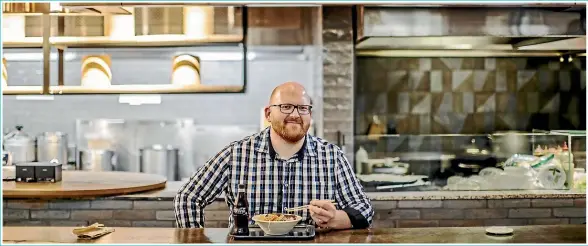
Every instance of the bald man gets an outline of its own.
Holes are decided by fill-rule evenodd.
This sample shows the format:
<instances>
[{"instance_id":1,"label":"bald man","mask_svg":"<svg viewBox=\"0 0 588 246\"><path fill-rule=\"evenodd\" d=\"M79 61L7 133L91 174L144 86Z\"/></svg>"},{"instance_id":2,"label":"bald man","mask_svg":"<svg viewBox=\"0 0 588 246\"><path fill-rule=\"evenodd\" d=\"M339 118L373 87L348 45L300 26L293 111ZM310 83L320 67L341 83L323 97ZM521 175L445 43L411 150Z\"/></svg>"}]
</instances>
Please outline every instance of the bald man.
<instances>
[{"instance_id":1,"label":"bald man","mask_svg":"<svg viewBox=\"0 0 588 246\"><path fill-rule=\"evenodd\" d=\"M260 132L229 144L195 173L188 182L183 185L174 200L177 227L203 227L204 223L203 209L223 193L232 215L233 205L237 203L238 184L246 185L250 216L272 213L286 213L285 208L309 205L308 210L294 212L302 217L302 223L315 225L322 228L343 229L370 227L374 213L370 201L364 192L342 150L335 145L308 134L312 113L312 103L303 86L292 81L276 87L270 97L269 103L265 108L265 116L271 126ZM233 225L232 216L229 216L229 224Z\"/></svg>"}]
</instances>

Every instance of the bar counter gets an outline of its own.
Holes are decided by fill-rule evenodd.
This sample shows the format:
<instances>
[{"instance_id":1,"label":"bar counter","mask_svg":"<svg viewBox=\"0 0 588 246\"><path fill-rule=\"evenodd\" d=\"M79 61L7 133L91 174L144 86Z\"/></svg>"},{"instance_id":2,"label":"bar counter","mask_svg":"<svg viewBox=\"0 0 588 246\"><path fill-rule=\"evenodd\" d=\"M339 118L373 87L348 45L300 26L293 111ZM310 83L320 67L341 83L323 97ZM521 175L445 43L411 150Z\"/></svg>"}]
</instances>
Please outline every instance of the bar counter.
<instances>
[{"instance_id":1,"label":"bar counter","mask_svg":"<svg viewBox=\"0 0 588 246\"><path fill-rule=\"evenodd\" d=\"M579 191L562 191L540 190L538 191L434 191L412 192L381 192L367 193L375 209L374 228L445 227L504 226L585 224L586 206L586 193ZM85 226L98 222L110 227L174 227L175 216L173 209L173 199L183 182L167 182L164 189L116 196L96 197L83 197L68 199L11 199L3 196L3 225L8 226ZM229 210L222 196L205 208L206 227L221 228L228 226Z\"/></svg>"},{"instance_id":2,"label":"bar counter","mask_svg":"<svg viewBox=\"0 0 588 246\"><path fill-rule=\"evenodd\" d=\"M87 243L108 244L139 243L143 244L194 243L586 243L586 225L552 225L550 226L513 226L514 232L512 236L490 236L485 233L485 227L470 227L452 228L448 227L432 228L384 228L364 230L331 231L317 234L314 240L296 241L256 241L234 240L228 235L230 229L222 228L188 229L160 228L114 228L115 232L93 240L79 240L72 232L72 227L3 227L3 243L9 244L20 243Z\"/></svg>"}]
</instances>

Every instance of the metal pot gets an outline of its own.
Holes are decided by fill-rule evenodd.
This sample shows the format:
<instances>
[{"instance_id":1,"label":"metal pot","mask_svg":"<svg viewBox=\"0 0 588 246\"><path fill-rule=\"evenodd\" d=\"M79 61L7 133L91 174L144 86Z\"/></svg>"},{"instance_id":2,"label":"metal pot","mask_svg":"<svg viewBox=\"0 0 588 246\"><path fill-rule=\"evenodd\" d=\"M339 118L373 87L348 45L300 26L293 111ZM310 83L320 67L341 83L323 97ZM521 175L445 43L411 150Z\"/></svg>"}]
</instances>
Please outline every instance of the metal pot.
<instances>
[{"instance_id":1,"label":"metal pot","mask_svg":"<svg viewBox=\"0 0 588 246\"><path fill-rule=\"evenodd\" d=\"M35 140L22 131L23 126L18 125L20 126L16 126L16 130L7 134L4 138L4 142L3 146L5 151L9 153L12 157L12 163L16 163L35 162Z\"/></svg>"},{"instance_id":2,"label":"metal pot","mask_svg":"<svg viewBox=\"0 0 588 246\"><path fill-rule=\"evenodd\" d=\"M37 138L37 156L38 162L49 162L55 160L64 165L68 164L68 143L67 134L60 132L46 132L41 134Z\"/></svg>"},{"instance_id":3,"label":"metal pot","mask_svg":"<svg viewBox=\"0 0 588 246\"><path fill-rule=\"evenodd\" d=\"M480 147L488 144L476 144L476 140L474 137L471 141L471 144L464 146L463 152L456 154L455 158L451 160L451 170L454 172L463 174L463 176L469 176L473 174L477 174L480 170L486 167L494 167L498 164L498 160L494 154L486 148Z\"/></svg>"},{"instance_id":4,"label":"metal pot","mask_svg":"<svg viewBox=\"0 0 588 246\"><path fill-rule=\"evenodd\" d=\"M179 149L170 146L154 145L152 146L140 149L140 172L145 173L156 174L161 175L167 177L168 181L179 181Z\"/></svg>"},{"instance_id":5,"label":"metal pot","mask_svg":"<svg viewBox=\"0 0 588 246\"><path fill-rule=\"evenodd\" d=\"M526 134L522 132L510 131L504 132L497 132L491 135L490 138L492 141L493 148L493 152L498 156L504 158L508 158L515 154L523 154L527 153L530 149L529 145L530 139Z\"/></svg>"},{"instance_id":6,"label":"metal pot","mask_svg":"<svg viewBox=\"0 0 588 246\"><path fill-rule=\"evenodd\" d=\"M115 152L110 150L80 150L79 153L79 160L77 168L78 170L93 171L115 171L117 164L117 156Z\"/></svg>"}]
</instances>

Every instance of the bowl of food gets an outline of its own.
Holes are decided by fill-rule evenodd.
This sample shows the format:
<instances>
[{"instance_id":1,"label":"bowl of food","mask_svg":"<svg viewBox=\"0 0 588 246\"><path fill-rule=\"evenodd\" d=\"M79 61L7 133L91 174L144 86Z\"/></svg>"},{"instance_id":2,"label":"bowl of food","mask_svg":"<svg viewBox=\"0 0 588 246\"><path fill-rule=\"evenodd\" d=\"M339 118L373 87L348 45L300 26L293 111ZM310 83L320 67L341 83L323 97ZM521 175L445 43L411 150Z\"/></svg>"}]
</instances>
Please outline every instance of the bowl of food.
<instances>
[{"instance_id":1,"label":"bowl of food","mask_svg":"<svg viewBox=\"0 0 588 246\"><path fill-rule=\"evenodd\" d=\"M259 214L261 215L256 215L251 219L263 230L265 234L270 235L283 235L289 233L294 227L302 219L300 216L292 214Z\"/></svg>"}]
</instances>

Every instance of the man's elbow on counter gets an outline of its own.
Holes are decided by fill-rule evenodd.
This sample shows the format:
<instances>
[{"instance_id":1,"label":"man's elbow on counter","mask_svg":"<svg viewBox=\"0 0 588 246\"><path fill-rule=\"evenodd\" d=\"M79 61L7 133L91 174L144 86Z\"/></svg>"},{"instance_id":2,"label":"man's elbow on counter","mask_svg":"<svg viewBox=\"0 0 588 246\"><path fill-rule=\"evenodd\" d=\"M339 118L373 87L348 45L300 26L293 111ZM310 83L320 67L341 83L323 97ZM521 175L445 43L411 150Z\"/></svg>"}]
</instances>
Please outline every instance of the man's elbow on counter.
<instances>
[{"instance_id":1,"label":"man's elbow on counter","mask_svg":"<svg viewBox=\"0 0 588 246\"><path fill-rule=\"evenodd\" d=\"M188 215L189 211L186 211L189 209L188 204L189 203L187 194L184 193L180 190L175 196L173 201L174 207L174 212L176 220L176 226L179 228L186 228L191 226L189 226Z\"/></svg>"}]
</instances>

